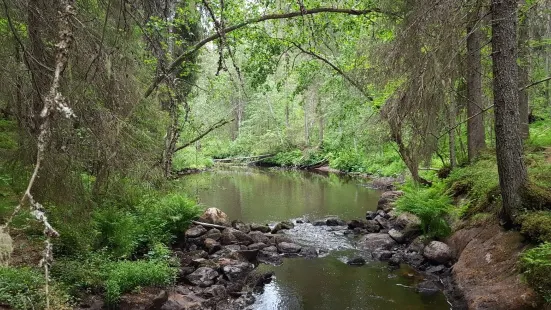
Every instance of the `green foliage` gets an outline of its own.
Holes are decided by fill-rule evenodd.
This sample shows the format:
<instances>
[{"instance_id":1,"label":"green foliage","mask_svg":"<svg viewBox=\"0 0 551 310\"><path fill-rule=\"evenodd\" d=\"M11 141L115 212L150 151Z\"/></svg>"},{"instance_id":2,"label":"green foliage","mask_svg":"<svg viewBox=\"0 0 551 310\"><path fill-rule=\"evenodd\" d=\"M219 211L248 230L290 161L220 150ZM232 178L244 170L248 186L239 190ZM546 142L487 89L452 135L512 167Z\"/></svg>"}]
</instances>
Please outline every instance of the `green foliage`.
<instances>
[{"instance_id":1,"label":"green foliage","mask_svg":"<svg viewBox=\"0 0 551 310\"><path fill-rule=\"evenodd\" d=\"M451 229L446 219L448 215L452 210L452 199L445 192L444 184L438 183L430 187L425 187L405 186L404 189L405 194L397 200L397 210L403 212L409 212L418 216L421 220L423 231L426 236L440 238L445 237L451 233Z\"/></svg>"},{"instance_id":2,"label":"green foliage","mask_svg":"<svg viewBox=\"0 0 551 310\"><path fill-rule=\"evenodd\" d=\"M43 292L44 278L40 272L27 268L0 267L0 304L6 304L15 309L32 309L36 308L41 309L45 307L45 300Z\"/></svg>"},{"instance_id":3,"label":"green foliage","mask_svg":"<svg viewBox=\"0 0 551 310\"><path fill-rule=\"evenodd\" d=\"M499 181L496 162L494 157L488 154L479 158L475 163L459 168L453 170L447 180L448 184L457 194L468 193L468 197L472 200L477 208L495 200L499 194Z\"/></svg>"},{"instance_id":4,"label":"green foliage","mask_svg":"<svg viewBox=\"0 0 551 310\"><path fill-rule=\"evenodd\" d=\"M551 277L548 276L551 274L551 243L546 242L534 248L528 250L523 253L520 259L520 266L527 281L540 295L544 297L547 302L551 302Z\"/></svg>"},{"instance_id":5,"label":"green foliage","mask_svg":"<svg viewBox=\"0 0 551 310\"><path fill-rule=\"evenodd\" d=\"M333 153L329 153L328 158L329 156L330 162L330 166L338 170L350 172L366 172L363 165L364 161L365 155L353 149L343 149Z\"/></svg>"},{"instance_id":6,"label":"green foliage","mask_svg":"<svg viewBox=\"0 0 551 310\"><path fill-rule=\"evenodd\" d=\"M121 294L126 293L141 287L148 286L155 286L168 285L174 281L177 272L176 268L170 266L166 261L160 260L141 260L139 261L120 261L111 263L107 265L105 285L105 299L108 304L115 304L119 299Z\"/></svg>"},{"instance_id":7,"label":"green foliage","mask_svg":"<svg viewBox=\"0 0 551 310\"><path fill-rule=\"evenodd\" d=\"M551 122L547 121L539 121L530 125L530 135L528 143L532 146L541 147L546 147L551 146Z\"/></svg>"},{"instance_id":8,"label":"green foliage","mask_svg":"<svg viewBox=\"0 0 551 310\"><path fill-rule=\"evenodd\" d=\"M94 228L98 235L95 247L100 249L105 248L109 250L112 255L118 258L126 258L132 255L139 244L139 238L143 230L141 222L136 215L124 210L113 207L109 207L95 212L93 218Z\"/></svg>"},{"instance_id":9,"label":"green foliage","mask_svg":"<svg viewBox=\"0 0 551 310\"><path fill-rule=\"evenodd\" d=\"M147 259L137 260L138 261L120 260L121 261L112 260L104 253L88 254L74 258L59 259L53 266L52 273L56 278L66 286L68 291L74 295L78 295L82 293L88 293L99 294L104 293L106 302L111 305L116 304L122 294L147 286L168 285L174 281L176 275L177 269L171 265L169 258L169 251L167 247L158 243L151 252Z\"/></svg>"},{"instance_id":10,"label":"green foliage","mask_svg":"<svg viewBox=\"0 0 551 310\"><path fill-rule=\"evenodd\" d=\"M178 170L186 168L199 168L199 169L211 167L214 163L213 160L204 153L197 150L193 147L189 147L176 153L173 159L173 166L175 170Z\"/></svg>"},{"instance_id":11,"label":"green foliage","mask_svg":"<svg viewBox=\"0 0 551 310\"><path fill-rule=\"evenodd\" d=\"M526 235L533 240L540 242L551 242L551 212L547 211L539 211L537 212L529 213L524 216L521 221L522 228L520 232Z\"/></svg>"}]
</instances>

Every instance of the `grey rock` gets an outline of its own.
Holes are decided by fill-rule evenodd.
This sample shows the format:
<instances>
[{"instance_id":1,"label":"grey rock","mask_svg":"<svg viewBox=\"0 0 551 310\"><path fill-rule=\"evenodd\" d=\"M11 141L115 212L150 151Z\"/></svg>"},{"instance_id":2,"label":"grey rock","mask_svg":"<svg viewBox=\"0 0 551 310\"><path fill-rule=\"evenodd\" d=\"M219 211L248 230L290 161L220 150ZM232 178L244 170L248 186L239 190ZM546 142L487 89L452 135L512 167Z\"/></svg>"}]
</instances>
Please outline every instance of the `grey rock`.
<instances>
[{"instance_id":1,"label":"grey rock","mask_svg":"<svg viewBox=\"0 0 551 310\"><path fill-rule=\"evenodd\" d=\"M252 224L251 223L250 227L252 231L259 231L265 233L269 233L271 230L269 226L268 225Z\"/></svg>"},{"instance_id":2,"label":"grey rock","mask_svg":"<svg viewBox=\"0 0 551 310\"><path fill-rule=\"evenodd\" d=\"M282 242L281 242L277 245L279 252L284 253L299 253L302 247L301 246L294 243Z\"/></svg>"},{"instance_id":3,"label":"grey rock","mask_svg":"<svg viewBox=\"0 0 551 310\"><path fill-rule=\"evenodd\" d=\"M185 277L194 285L202 287L207 287L213 284L214 284L214 279L218 276L218 272L215 270L211 268L207 267L201 267Z\"/></svg>"},{"instance_id":4,"label":"grey rock","mask_svg":"<svg viewBox=\"0 0 551 310\"><path fill-rule=\"evenodd\" d=\"M276 225L272 230L271 232L274 234L282 230L289 229L290 229L294 228L294 224L292 222L288 221L284 221L277 224Z\"/></svg>"},{"instance_id":5,"label":"grey rock","mask_svg":"<svg viewBox=\"0 0 551 310\"><path fill-rule=\"evenodd\" d=\"M366 220L372 220L377 216L377 212L375 211L367 211L366 214Z\"/></svg>"},{"instance_id":6,"label":"grey rock","mask_svg":"<svg viewBox=\"0 0 551 310\"><path fill-rule=\"evenodd\" d=\"M277 252L277 247L275 246L269 246L264 248L263 247L263 251L268 252L275 252L273 253Z\"/></svg>"},{"instance_id":7,"label":"grey rock","mask_svg":"<svg viewBox=\"0 0 551 310\"><path fill-rule=\"evenodd\" d=\"M213 239L207 238L206 238L204 242L205 248L207 249L209 254L215 253L216 252L222 249L222 247L220 243Z\"/></svg>"},{"instance_id":8,"label":"grey rock","mask_svg":"<svg viewBox=\"0 0 551 310\"><path fill-rule=\"evenodd\" d=\"M222 268L224 274L227 278L228 280L233 282L234 281L244 278L253 268L253 267L250 263L242 262L237 264L231 265L227 265Z\"/></svg>"},{"instance_id":9,"label":"grey rock","mask_svg":"<svg viewBox=\"0 0 551 310\"><path fill-rule=\"evenodd\" d=\"M378 250L380 251L376 251L372 252L372 257L377 260L383 261L387 261L390 260L390 259L394 253L395 252L384 250Z\"/></svg>"},{"instance_id":10,"label":"grey rock","mask_svg":"<svg viewBox=\"0 0 551 310\"><path fill-rule=\"evenodd\" d=\"M263 233L259 231L252 231L248 234L251 239L252 239L254 243L262 243L266 244L269 242L269 238Z\"/></svg>"},{"instance_id":11,"label":"grey rock","mask_svg":"<svg viewBox=\"0 0 551 310\"><path fill-rule=\"evenodd\" d=\"M374 220L375 221L379 224L382 229L390 229L390 224L388 220L383 217L379 215L377 215Z\"/></svg>"},{"instance_id":12,"label":"grey rock","mask_svg":"<svg viewBox=\"0 0 551 310\"><path fill-rule=\"evenodd\" d=\"M442 242L436 241L431 241L423 250L423 255L430 261L440 264L444 264L452 259L452 254L451 250L449 246Z\"/></svg>"},{"instance_id":13,"label":"grey rock","mask_svg":"<svg viewBox=\"0 0 551 310\"><path fill-rule=\"evenodd\" d=\"M373 234L369 234L364 236L359 240L358 245L361 249L366 250L373 251L378 249L389 250L397 244L388 234L384 233L375 233Z\"/></svg>"},{"instance_id":14,"label":"grey rock","mask_svg":"<svg viewBox=\"0 0 551 310\"><path fill-rule=\"evenodd\" d=\"M395 228L402 231L403 234L406 241L410 241L421 234L422 232L421 220L415 215L407 212L402 212L404 213L399 214L395 221Z\"/></svg>"},{"instance_id":15,"label":"grey rock","mask_svg":"<svg viewBox=\"0 0 551 310\"><path fill-rule=\"evenodd\" d=\"M199 217L199 221L202 222L219 225L225 226L229 226L230 222L228 217L227 214L216 208L209 208L204 211L204 213Z\"/></svg>"},{"instance_id":16,"label":"grey rock","mask_svg":"<svg viewBox=\"0 0 551 310\"><path fill-rule=\"evenodd\" d=\"M430 296L436 294L440 291L440 288L432 281L427 280L427 281L420 282L416 287L416 291L421 294L424 295Z\"/></svg>"},{"instance_id":17,"label":"grey rock","mask_svg":"<svg viewBox=\"0 0 551 310\"><path fill-rule=\"evenodd\" d=\"M388 233L392 239L393 239L400 244L405 242L405 237L403 233L395 229L391 229Z\"/></svg>"},{"instance_id":18,"label":"grey rock","mask_svg":"<svg viewBox=\"0 0 551 310\"><path fill-rule=\"evenodd\" d=\"M226 229L222 232L221 236L220 241L222 245L228 245L237 243L237 238L230 229Z\"/></svg>"},{"instance_id":19,"label":"grey rock","mask_svg":"<svg viewBox=\"0 0 551 310\"><path fill-rule=\"evenodd\" d=\"M251 230L251 228L249 224L246 224L239 220L235 220L233 221L232 222L232 227L236 229L245 233L249 233Z\"/></svg>"},{"instance_id":20,"label":"grey rock","mask_svg":"<svg viewBox=\"0 0 551 310\"><path fill-rule=\"evenodd\" d=\"M365 229L366 229L368 233L376 233L380 231L381 227L377 221L373 220L367 220Z\"/></svg>"},{"instance_id":21,"label":"grey rock","mask_svg":"<svg viewBox=\"0 0 551 310\"><path fill-rule=\"evenodd\" d=\"M224 286L222 285L216 284L218 285L213 285L205 289L202 294L204 298L218 298L226 296L226 290Z\"/></svg>"},{"instance_id":22,"label":"grey rock","mask_svg":"<svg viewBox=\"0 0 551 310\"><path fill-rule=\"evenodd\" d=\"M262 263L273 265L277 266L282 264L283 260L281 256L275 252L261 251L260 251L258 255L257 260Z\"/></svg>"},{"instance_id":23,"label":"grey rock","mask_svg":"<svg viewBox=\"0 0 551 310\"><path fill-rule=\"evenodd\" d=\"M302 248L300 251L300 255L303 257L310 258L314 258L318 257L318 251L313 247L302 247Z\"/></svg>"},{"instance_id":24,"label":"grey rock","mask_svg":"<svg viewBox=\"0 0 551 310\"><path fill-rule=\"evenodd\" d=\"M186 229L185 236L187 238L195 238L199 237L207 232L206 228L202 227L204 226L197 225L192 227L187 230Z\"/></svg>"},{"instance_id":25,"label":"grey rock","mask_svg":"<svg viewBox=\"0 0 551 310\"><path fill-rule=\"evenodd\" d=\"M268 246L264 243L260 242L261 243L254 243L248 246L248 249L253 250L260 250L265 248Z\"/></svg>"},{"instance_id":26,"label":"grey rock","mask_svg":"<svg viewBox=\"0 0 551 310\"><path fill-rule=\"evenodd\" d=\"M326 224L326 220L317 220L313 222L313 226L325 226Z\"/></svg>"},{"instance_id":27,"label":"grey rock","mask_svg":"<svg viewBox=\"0 0 551 310\"><path fill-rule=\"evenodd\" d=\"M400 266L402 259L400 255L398 254L393 254L389 260L388 259L388 264L391 266Z\"/></svg>"},{"instance_id":28,"label":"grey rock","mask_svg":"<svg viewBox=\"0 0 551 310\"><path fill-rule=\"evenodd\" d=\"M348 222L347 225L349 229L353 229L358 228L365 229L367 225L367 220L352 220Z\"/></svg>"},{"instance_id":29,"label":"grey rock","mask_svg":"<svg viewBox=\"0 0 551 310\"><path fill-rule=\"evenodd\" d=\"M219 241L221 237L221 233L219 229L214 228L209 230L204 234L205 239L206 238L209 238L215 240L215 241Z\"/></svg>"},{"instance_id":30,"label":"grey rock","mask_svg":"<svg viewBox=\"0 0 551 310\"><path fill-rule=\"evenodd\" d=\"M338 218L330 218L326 219L326 225L329 226L342 226L346 225L346 222Z\"/></svg>"},{"instance_id":31,"label":"grey rock","mask_svg":"<svg viewBox=\"0 0 551 310\"><path fill-rule=\"evenodd\" d=\"M349 259L347 262L348 265L361 266L366 264L366 260L362 257L354 257L356 258Z\"/></svg>"},{"instance_id":32,"label":"grey rock","mask_svg":"<svg viewBox=\"0 0 551 310\"><path fill-rule=\"evenodd\" d=\"M281 243L282 242L292 243L292 241L288 236L281 234L275 234L273 238L275 246Z\"/></svg>"}]
</instances>

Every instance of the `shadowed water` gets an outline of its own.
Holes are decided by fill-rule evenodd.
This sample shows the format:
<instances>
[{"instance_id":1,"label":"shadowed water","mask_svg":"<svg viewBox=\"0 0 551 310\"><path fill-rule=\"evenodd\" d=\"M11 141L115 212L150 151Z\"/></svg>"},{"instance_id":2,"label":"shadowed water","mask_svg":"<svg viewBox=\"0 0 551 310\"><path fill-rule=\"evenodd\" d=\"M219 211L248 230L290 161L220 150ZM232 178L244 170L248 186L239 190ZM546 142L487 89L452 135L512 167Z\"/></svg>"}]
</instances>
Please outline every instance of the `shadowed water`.
<instances>
[{"instance_id":1,"label":"shadowed water","mask_svg":"<svg viewBox=\"0 0 551 310\"><path fill-rule=\"evenodd\" d=\"M307 310L330 309L390 309L433 310L450 308L443 295L424 296L417 293L413 288L422 278L406 266L396 270L389 269L386 264L372 261L369 253L363 253L355 249L354 240L343 235L343 231L326 226L316 227L310 224L299 224L287 233L298 244L313 246L328 254L317 259L294 258L286 259L282 266L261 265L258 270L275 272L275 280L266 286L263 294L259 294L255 303L250 309L303 309ZM189 176L182 180L189 194L208 207L216 207L226 212L231 219L239 219L245 222L270 223L299 217L315 220L331 215L347 220L362 218L367 210L375 210L380 192L366 188L360 180L332 175L327 176L298 171L264 170L239 168L230 170L221 170ZM365 266L353 267L345 263L347 259L362 255L368 262Z\"/></svg>"}]
</instances>

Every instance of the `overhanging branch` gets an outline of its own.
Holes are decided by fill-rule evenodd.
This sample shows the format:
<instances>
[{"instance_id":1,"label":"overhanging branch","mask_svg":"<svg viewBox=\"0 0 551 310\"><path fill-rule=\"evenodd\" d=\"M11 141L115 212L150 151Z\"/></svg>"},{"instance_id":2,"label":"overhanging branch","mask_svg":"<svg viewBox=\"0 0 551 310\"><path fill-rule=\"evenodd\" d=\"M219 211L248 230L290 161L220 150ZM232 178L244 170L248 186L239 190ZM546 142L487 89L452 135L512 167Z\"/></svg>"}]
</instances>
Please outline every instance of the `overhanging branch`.
<instances>
[{"instance_id":1,"label":"overhanging branch","mask_svg":"<svg viewBox=\"0 0 551 310\"><path fill-rule=\"evenodd\" d=\"M332 13L345 14L359 16L374 13L384 13L378 9L357 10L351 9L327 8L316 8L314 9L306 10L306 12L299 11L279 14L270 14L255 18L248 19L243 22L221 30L204 39L192 46L174 60L167 69L165 74L157 75L143 96L147 99L156 88L166 77L166 75L172 72L185 61L186 58L196 52L207 43L219 38L221 37L220 33L227 34L251 24L257 23L269 20L286 19L300 16L317 14L322 13Z\"/></svg>"},{"instance_id":2,"label":"overhanging branch","mask_svg":"<svg viewBox=\"0 0 551 310\"><path fill-rule=\"evenodd\" d=\"M223 119L214 124L207 129L199 135L181 146L177 147L174 151L174 153L178 152L178 151L183 149L198 141L208 134L212 131L234 120L234 119L225 120Z\"/></svg>"},{"instance_id":3,"label":"overhanging branch","mask_svg":"<svg viewBox=\"0 0 551 310\"><path fill-rule=\"evenodd\" d=\"M314 52L310 50L307 50L303 48L298 44L294 42L291 42L292 46L293 45L297 48L304 53L309 55L323 62L329 66L335 71L340 74L343 78L349 82L365 96L368 100L372 101L374 99L366 92L365 92L363 88L353 80L345 73L338 67L325 58Z\"/></svg>"}]
</instances>

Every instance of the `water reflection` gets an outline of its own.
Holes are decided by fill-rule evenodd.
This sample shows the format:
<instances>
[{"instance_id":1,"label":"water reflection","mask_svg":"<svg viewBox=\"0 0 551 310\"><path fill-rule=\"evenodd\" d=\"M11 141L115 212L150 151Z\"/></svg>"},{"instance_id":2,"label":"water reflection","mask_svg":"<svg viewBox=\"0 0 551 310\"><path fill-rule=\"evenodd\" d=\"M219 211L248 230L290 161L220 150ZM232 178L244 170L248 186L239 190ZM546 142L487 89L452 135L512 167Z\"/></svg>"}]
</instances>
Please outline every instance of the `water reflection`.
<instances>
[{"instance_id":1,"label":"water reflection","mask_svg":"<svg viewBox=\"0 0 551 310\"><path fill-rule=\"evenodd\" d=\"M231 219L240 219L246 222L263 222L283 220L307 215L314 219L320 218L330 215L338 215L345 219L360 218L365 215L366 210L375 208L380 193L360 185L358 181L348 178L340 178L335 175L326 176L299 171L264 170L252 169L240 169L229 171L219 170L185 177L182 181L185 185L186 191L194 197L201 203L209 207L216 207L227 213Z\"/></svg>"}]
</instances>

